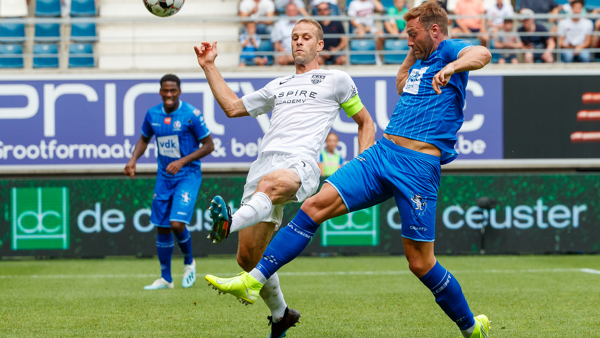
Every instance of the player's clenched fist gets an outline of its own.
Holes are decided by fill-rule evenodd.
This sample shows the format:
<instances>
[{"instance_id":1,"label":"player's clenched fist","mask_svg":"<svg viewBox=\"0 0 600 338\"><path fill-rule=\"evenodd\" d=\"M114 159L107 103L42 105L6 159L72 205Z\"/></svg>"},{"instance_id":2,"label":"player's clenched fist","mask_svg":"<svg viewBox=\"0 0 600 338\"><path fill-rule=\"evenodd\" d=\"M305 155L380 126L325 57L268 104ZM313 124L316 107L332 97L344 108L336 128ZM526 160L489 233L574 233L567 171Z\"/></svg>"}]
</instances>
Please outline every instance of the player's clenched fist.
<instances>
[{"instance_id":1,"label":"player's clenched fist","mask_svg":"<svg viewBox=\"0 0 600 338\"><path fill-rule=\"evenodd\" d=\"M451 77L454 73L454 69L452 65L448 64L441 70L435 75L432 81L432 86L434 90L437 94L441 94L441 90L440 87L446 86L450 80Z\"/></svg>"},{"instance_id":2,"label":"player's clenched fist","mask_svg":"<svg viewBox=\"0 0 600 338\"><path fill-rule=\"evenodd\" d=\"M136 167L136 163L134 162L129 161L126 166L124 170L124 174L130 176L130 178L133 178L135 174Z\"/></svg>"},{"instance_id":3,"label":"player's clenched fist","mask_svg":"<svg viewBox=\"0 0 600 338\"><path fill-rule=\"evenodd\" d=\"M194 46L195 53L196 53L199 65L202 67L209 63L213 63L216 58L218 54L217 49L217 42L215 41L212 45L208 42L202 42L200 46Z\"/></svg>"}]
</instances>

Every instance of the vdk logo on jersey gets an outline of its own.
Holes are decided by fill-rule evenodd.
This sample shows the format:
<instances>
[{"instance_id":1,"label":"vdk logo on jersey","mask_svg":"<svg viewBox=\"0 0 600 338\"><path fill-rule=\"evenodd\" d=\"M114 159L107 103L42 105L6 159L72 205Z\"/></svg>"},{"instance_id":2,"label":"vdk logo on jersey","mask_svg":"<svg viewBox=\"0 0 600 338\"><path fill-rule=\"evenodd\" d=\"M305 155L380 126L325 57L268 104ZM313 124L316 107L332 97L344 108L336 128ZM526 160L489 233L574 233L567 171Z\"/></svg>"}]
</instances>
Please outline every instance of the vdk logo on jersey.
<instances>
[{"instance_id":1,"label":"vdk logo on jersey","mask_svg":"<svg viewBox=\"0 0 600 338\"><path fill-rule=\"evenodd\" d=\"M178 138L177 134L169 136L157 137L157 142L158 146L159 154L167 157L176 158L181 158Z\"/></svg>"},{"instance_id":2,"label":"vdk logo on jersey","mask_svg":"<svg viewBox=\"0 0 600 338\"><path fill-rule=\"evenodd\" d=\"M377 246L379 243L379 205L378 205L334 218L323 223L321 241L322 246Z\"/></svg>"},{"instance_id":3,"label":"vdk logo on jersey","mask_svg":"<svg viewBox=\"0 0 600 338\"><path fill-rule=\"evenodd\" d=\"M426 199L419 194L416 194L411 192L411 197L410 199L413 204L413 208L412 211L415 217L419 217L423 215L425 212L427 208L427 203Z\"/></svg>"},{"instance_id":4,"label":"vdk logo on jersey","mask_svg":"<svg viewBox=\"0 0 600 338\"><path fill-rule=\"evenodd\" d=\"M406 82L404 87L403 92L413 94L418 94L419 87L423 76L429 67L422 67L424 68L417 69L413 69L410 74Z\"/></svg>"},{"instance_id":5,"label":"vdk logo on jersey","mask_svg":"<svg viewBox=\"0 0 600 338\"><path fill-rule=\"evenodd\" d=\"M65 249L69 249L69 195L67 187L60 188L11 188L11 203L12 225L11 233L13 250Z\"/></svg>"},{"instance_id":6,"label":"vdk logo on jersey","mask_svg":"<svg viewBox=\"0 0 600 338\"><path fill-rule=\"evenodd\" d=\"M311 81L313 84L317 84L322 82L325 78L327 76L323 75L312 75Z\"/></svg>"},{"instance_id":7,"label":"vdk logo on jersey","mask_svg":"<svg viewBox=\"0 0 600 338\"><path fill-rule=\"evenodd\" d=\"M181 122L177 120L177 121L174 122L174 129L172 130L177 131L181 131L181 126L182 126Z\"/></svg>"}]
</instances>

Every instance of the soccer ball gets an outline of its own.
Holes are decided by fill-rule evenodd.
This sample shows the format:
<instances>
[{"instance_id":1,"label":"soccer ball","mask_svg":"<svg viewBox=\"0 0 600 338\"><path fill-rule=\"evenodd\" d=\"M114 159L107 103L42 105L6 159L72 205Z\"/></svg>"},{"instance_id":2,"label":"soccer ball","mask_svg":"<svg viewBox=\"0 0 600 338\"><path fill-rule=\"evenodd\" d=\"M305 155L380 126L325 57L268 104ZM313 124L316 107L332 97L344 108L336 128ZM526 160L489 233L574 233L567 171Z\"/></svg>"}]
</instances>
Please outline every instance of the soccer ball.
<instances>
[{"instance_id":1,"label":"soccer ball","mask_svg":"<svg viewBox=\"0 0 600 338\"><path fill-rule=\"evenodd\" d=\"M182 7L185 1L186 0L142 0L147 10L151 13L157 16L162 17L168 17L173 15L177 13Z\"/></svg>"}]
</instances>

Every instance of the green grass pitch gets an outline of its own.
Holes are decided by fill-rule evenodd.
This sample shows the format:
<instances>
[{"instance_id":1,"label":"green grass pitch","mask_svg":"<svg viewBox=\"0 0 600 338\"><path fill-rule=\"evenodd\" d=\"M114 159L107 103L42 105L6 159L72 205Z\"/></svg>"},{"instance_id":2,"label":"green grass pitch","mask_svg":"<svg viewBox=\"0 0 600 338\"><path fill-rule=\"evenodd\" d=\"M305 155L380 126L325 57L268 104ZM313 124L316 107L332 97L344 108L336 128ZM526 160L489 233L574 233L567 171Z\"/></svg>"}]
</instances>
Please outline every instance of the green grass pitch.
<instances>
[{"instance_id":1,"label":"green grass pitch","mask_svg":"<svg viewBox=\"0 0 600 338\"><path fill-rule=\"evenodd\" d=\"M259 300L255 305L245 307L229 295L218 296L202 278L205 273L227 275L239 271L234 258L198 259L198 281L190 290L181 288L182 259L176 256L173 263L175 290L146 291L141 288L158 277L159 264L156 259L55 260L33 261L0 261L0 337L267 337L269 333L267 322L268 308ZM435 303L432 294L409 272L404 257L336 257L332 258L299 258L280 271L281 284L287 303L302 312L302 323L288 332L288 337L460 337L458 330ZM438 260L459 279L474 314L484 313L492 319L491 337L600 337L600 256L531 256L443 257Z\"/></svg>"}]
</instances>

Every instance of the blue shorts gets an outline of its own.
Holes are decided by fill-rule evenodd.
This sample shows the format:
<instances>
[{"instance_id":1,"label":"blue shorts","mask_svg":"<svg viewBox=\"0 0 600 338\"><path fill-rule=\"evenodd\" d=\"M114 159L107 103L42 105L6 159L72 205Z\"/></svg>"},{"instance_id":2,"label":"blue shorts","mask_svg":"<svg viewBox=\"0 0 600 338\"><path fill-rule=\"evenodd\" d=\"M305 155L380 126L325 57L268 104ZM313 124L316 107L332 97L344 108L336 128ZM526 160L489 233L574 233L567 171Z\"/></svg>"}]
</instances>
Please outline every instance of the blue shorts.
<instances>
[{"instance_id":1,"label":"blue shorts","mask_svg":"<svg viewBox=\"0 0 600 338\"><path fill-rule=\"evenodd\" d=\"M173 221L181 222L189 225L193 215L196 201L201 181L201 173L199 170L197 174L190 173L189 175L178 179L172 178L165 178L160 172L157 176L152 205L150 222L156 226L170 228L170 222Z\"/></svg>"},{"instance_id":2,"label":"blue shorts","mask_svg":"<svg viewBox=\"0 0 600 338\"><path fill-rule=\"evenodd\" d=\"M402 225L402 237L417 241L432 242L435 238L435 212L441 172L440 158L435 156L422 153L399 146L384 138L370 148L339 169L325 181L333 186L341 196L349 212L367 208L394 197L401 217Z\"/></svg>"}]
</instances>

